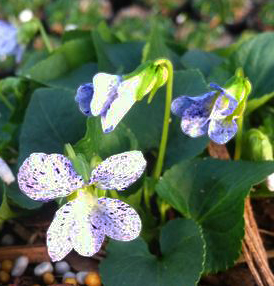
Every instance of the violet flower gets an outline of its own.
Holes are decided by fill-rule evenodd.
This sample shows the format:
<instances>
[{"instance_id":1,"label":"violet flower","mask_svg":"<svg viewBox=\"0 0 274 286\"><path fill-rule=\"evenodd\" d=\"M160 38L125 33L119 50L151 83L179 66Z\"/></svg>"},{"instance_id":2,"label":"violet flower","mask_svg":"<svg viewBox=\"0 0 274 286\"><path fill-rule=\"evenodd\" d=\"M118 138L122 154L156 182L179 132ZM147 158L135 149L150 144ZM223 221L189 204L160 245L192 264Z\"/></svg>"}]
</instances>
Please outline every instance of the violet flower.
<instances>
[{"instance_id":1,"label":"violet flower","mask_svg":"<svg viewBox=\"0 0 274 286\"><path fill-rule=\"evenodd\" d=\"M47 232L47 243L49 255L54 262L62 259L73 249L83 256L91 256L98 252L106 236L116 240L127 241L135 239L139 235L141 228L141 221L139 216L136 211L127 204L117 199L102 197L98 198L91 193L94 189L94 185L98 188L106 190L123 190L136 181L142 174L146 166L146 161L140 151L131 151L115 155L108 158L96 167L91 173L90 179L87 184L83 181L82 177L75 172L71 162L65 156L58 154L33 153L27 158L19 169L18 178L19 187L26 195L35 200L47 201L55 198L67 196L75 192L76 198L63 205L57 212Z\"/></svg>"},{"instance_id":2,"label":"violet flower","mask_svg":"<svg viewBox=\"0 0 274 286\"><path fill-rule=\"evenodd\" d=\"M219 144L225 144L237 133L237 125L235 120L238 116L234 115L234 111L238 108L239 102L231 95L226 92L226 90L213 83L209 85L216 90L195 97L185 96L181 96L175 99L172 103L171 109L172 113L180 117L181 117L181 130L187 135L191 137L198 137L206 134L207 133L211 140Z\"/></svg>"},{"instance_id":3,"label":"violet flower","mask_svg":"<svg viewBox=\"0 0 274 286\"><path fill-rule=\"evenodd\" d=\"M142 80L144 73L137 75L125 80L121 76L102 73L98 73L93 78L93 82L81 85L78 89L75 99L79 106L81 112L88 116L101 116L101 120L103 132L106 133L113 131L118 124L137 100L136 97L138 88ZM144 93L149 93L153 86L154 82L147 89Z\"/></svg>"},{"instance_id":4,"label":"violet flower","mask_svg":"<svg viewBox=\"0 0 274 286\"><path fill-rule=\"evenodd\" d=\"M18 32L17 28L16 28L11 24L2 20L0 20L0 58L3 58L7 56L11 55L15 56L16 62L18 63L21 61L24 48L18 42L17 36Z\"/></svg>"}]
</instances>

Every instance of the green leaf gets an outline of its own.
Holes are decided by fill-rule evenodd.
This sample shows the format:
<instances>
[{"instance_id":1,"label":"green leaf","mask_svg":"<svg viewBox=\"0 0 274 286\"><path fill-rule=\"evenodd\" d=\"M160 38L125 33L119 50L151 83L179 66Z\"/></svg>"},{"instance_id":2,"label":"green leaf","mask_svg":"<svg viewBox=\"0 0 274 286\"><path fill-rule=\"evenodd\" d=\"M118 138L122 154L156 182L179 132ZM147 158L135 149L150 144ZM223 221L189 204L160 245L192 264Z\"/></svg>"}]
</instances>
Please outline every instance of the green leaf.
<instances>
[{"instance_id":1,"label":"green leaf","mask_svg":"<svg viewBox=\"0 0 274 286\"><path fill-rule=\"evenodd\" d=\"M136 68L140 63L141 56L143 45L143 43L135 42L122 43L112 44L104 42L97 31L94 31L92 34L97 56L98 60L98 70L110 73L114 73L125 74L130 72Z\"/></svg>"},{"instance_id":2,"label":"green leaf","mask_svg":"<svg viewBox=\"0 0 274 286\"><path fill-rule=\"evenodd\" d=\"M97 64L93 63L87 63L76 69L56 79L48 81L48 83L47 83L50 87L54 87L73 90L76 95L76 91L79 86L84 83L92 82L92 79L94 75L98 72L98 69Z\"/></svg>"},{"instance_id":3,"label":"green leaf","mask_svg":"<svg viewBox=\"0 0 274 286\"><path fill-rule=\"evenodd\" d=\"M263 162L257 163L241 161L224 161L205 158L188 161L184 161L165 172L163 177L156 186L157 193L173 207L187 217L195 220L202 228L206 244L206 253L205 272L214 272L225 269L233 265L240 253L241 249L241 240L244 234L244 222L243 218L244 204L244 199L248 194L251 186L260 182L266 178L266 176L274 172L274 163L268 162Z\"/></svg>"},{"instance_id":4,"label":"green leaf","mask_svg":"<svg viewBox=\"0 0 274 286\"><path fill-rule=\"evenodd\" d=\"M274 97L274 92L271 92L273 93L263 95L259 98L254 98L252 99L247 101L247 106L245 111L245 115L248 115L254 111L258 108L262 106L266 103L271 99Z\"/></svg>"},{"instance_id":5,"label":"green leaf","mask_svg":"<svg viewBox=\"0 0 274 286\"><path fill-rule=\"evenodd\" d=\"M11 210L10 206L9 206L7 197L5 184L3 182L3 192L0 192L2 196L1 200L0 211L0 229L1 227L1 223L5 221L16 217L17 216L15 212Z\"/></svg>"},{"instance_id":6,"label":"green leaf","mask_svg":"<svg viewBox=\"0 0 274 286\"><path fill-rule=\"evenodd\" d=\"M160 28L159 22L158 24L159 19L154 19L154 22L151 30L149 39L144 47L142 61L143 63L149 60L154 60L158 58L166 58L172 61L174 68L177 69L182 68L182 65L180 64L180 60L178 55L170 49L168 47L165 42L165 38Z\"/></svg>"},{"instance_id":7,"label":"green leaf","mask_svg":"<svg viewBox=\"0 0 274 286\"><path fill-rule=\"evenodd\" d=\"M224 59L213 53L195 49L194 50L190 50L185 53L181 58L181 61L183 65L187 68L199 69L203 74L206 78L209 75L213 68L214 68L222 63L223 60Z\"/></svg>"},{"instance_id":8,"label":"green leaf","mask_svg":"<svg viewBox=\"0 0 274 286\"><path fill-rule=\"evenodd\" d=\"M9 199L11 199L14 204L24 209L31 210L40 208L43 204L42 202L33 200L29 198L29 197L23 194L19 188L18 184L19 183L15 182L8 186L6 186L6 194Z\"/></svg>"},{"instance_id":9,"label":"green leaf","mask_svg":"<svg viewBox=\"0 0 274 286\"><path fill-rule=\"evenodd\" d=\"M95 53L93 45L91 39L78 39L67 42L57 49L45 59L39 62L28 70L24 70L23 75L28 78L43 84L47 84L51 81L86 63L91 61L95 61Z\"/></svg>"},{"instance_id":10,"label":"green leaf","mask_svg":"<svg viewBox=\"0 0 274 286\"><path fill-rule=\"evenodd\" d=\"M160 240L162 257L158 258L149 252L146 244L142 238L138 238L130 242L120 242L111 240L107 249L108 253L107 258L100 263L100 272L104 285L109 286L138 286L142 285L157 286L179 286L177 285L192 286L196 285L199 279L203 269L204 251L204 245L201 232L199 228L195 222L191 220L178 219L169 222L163 227Z\"/></svg>"},{"instance_id":11,"label":"green leaf","mask_svg":"<svg viewBox=\"0 0 274 286\"><path fill-rule=\"evenodd\" d=\"M252 84L252 92L249 98L259 98L266 94L273 92L274 88L274 82L270 79L274 77L274 68L273 70L274 62L273 52L274 44L274 32L265 32L253 37L242 44L233 52L225 62L215 69L212 73L211 78L217 80L218 84L222 85L224 81L234 74L235 70L239 67L243 68L245 76L249 78Z\"/></svg>"},{"instance_id":12,"label":"green leaf","mask_svg":"<svg viewBox=\"0 0 274 286\"><path fill-rule=\"evenodd\" d=\"M74 93L72 92L56 88L42 88L36 90L32 96L32 98L26 112L19 141L19 152L20 150L19 163L20 163L33 152L58 153L63 153L64 144L69 142L72 144L78 141L83 135L85 131L85 117L80 113L74 100Z\"/></svg>"},{"instance_id":13,"label":"green leaf","mask_svg":"<svg viewBox=\"0 0 274 286\"><path fill-rule=\"evenodd\" d=\"M87 124L86 133L84 137L79 141L77 143L74 147L76 153L83 153L90 162L93 156L99 156L103 159L114 154L120 153L126 151L136 149L138 148L138 144L136 139L133 133L122 123L119 124L115 130L105 135L102 130L100 117L92 117L87 119Z\"/></svg>"}]
</instances>

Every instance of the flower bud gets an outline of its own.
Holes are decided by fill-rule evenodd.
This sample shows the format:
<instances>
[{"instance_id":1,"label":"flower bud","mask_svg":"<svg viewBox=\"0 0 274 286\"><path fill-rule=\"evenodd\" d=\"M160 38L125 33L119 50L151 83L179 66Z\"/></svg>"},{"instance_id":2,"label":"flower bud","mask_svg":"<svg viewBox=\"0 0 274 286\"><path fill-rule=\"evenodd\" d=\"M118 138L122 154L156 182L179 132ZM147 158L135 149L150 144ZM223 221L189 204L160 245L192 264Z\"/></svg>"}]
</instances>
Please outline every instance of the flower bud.
<instances>
[{"instance_id":1,"label":"flower bud","mask_svg":"<svg viewBox=\"0 0 274 286\"><path fill-rule=\"evenodd\" d=\"M243 156L244 158L256 161L269 160L273 160L273 149L270 141L267 135L266 135L261 131L258 129L253 128L255 129L250 129L246 134L244 140L244 144L245 148L243 148Z\"/></svg>"}]
</instances>

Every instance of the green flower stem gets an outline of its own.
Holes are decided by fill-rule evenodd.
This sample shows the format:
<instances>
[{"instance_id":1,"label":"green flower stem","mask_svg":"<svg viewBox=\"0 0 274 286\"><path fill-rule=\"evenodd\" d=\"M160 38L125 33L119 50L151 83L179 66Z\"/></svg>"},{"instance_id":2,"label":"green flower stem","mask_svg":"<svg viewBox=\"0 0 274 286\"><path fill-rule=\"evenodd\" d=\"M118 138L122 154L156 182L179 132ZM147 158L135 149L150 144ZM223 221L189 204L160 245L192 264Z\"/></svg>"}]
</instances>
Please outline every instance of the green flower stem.
<instances>
[{"instance_id":1,"label":"green flower stem","mask_svg":"<svg viewBox=\"0 0 274 286\"><path fill-rule=\"evenodd\" d=\"M168 136L169 123L170 119L170 112L172 99L173 81L173 68L172 64L169 60L165 59L160 59L155 62L156 65L161 65L166 67L168 72L168 75L166 89L166 95L165 110L162 134L159 150L159 152L157 160L155 170L154 168L153 178L158 179L160 179L159 178L161 174L165 155Z\"/></svg>"},{"instance_id":2,"label":"green flower stem","mask_svg":"<svg viewBox=\"0 0 274 286\"><path fill-rule=\"evenodd\" d=\"M48 36L40 20L38 20L39 27L40 33L41 35L47 50L50 54L51 52L52 54L53 48L51 44Z\"/></svg>"},{"instance_id":3,"label":"green flower stem","mask_svg":"<svg viewBox=\"0 0 274 286\"><path fill-rule=\"evenodd\" d=\"M242 139L243 125L243 115L241 115L238 119L238 123L237 121L238 127L238 131L236 137L235 147L234 160L239 160L241 156Z\"/></svg>"},{"instance_id":4,"label":"green flower stem","mask_svg":"<svg viewBox=\"0 0 274 286\"><path fill-rule=\"evenodd\" d=\"M70 145L72 144L67 143L69 144L65 144L65 151L67 154L67 155L72 162L76 157L75 151L74 150L72 146Z\"/></svg>"}]
</instances>

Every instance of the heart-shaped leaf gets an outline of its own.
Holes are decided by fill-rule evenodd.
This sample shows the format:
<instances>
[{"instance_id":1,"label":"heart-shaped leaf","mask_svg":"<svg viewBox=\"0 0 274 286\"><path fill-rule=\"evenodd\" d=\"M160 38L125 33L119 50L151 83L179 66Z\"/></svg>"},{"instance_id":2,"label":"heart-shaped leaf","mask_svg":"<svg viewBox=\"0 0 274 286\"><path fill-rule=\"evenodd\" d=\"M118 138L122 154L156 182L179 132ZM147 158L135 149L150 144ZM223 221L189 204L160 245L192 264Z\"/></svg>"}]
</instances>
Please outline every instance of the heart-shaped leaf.
<instances>
[{"instance_id":1,"label":"heart-shaped leaf","mask_svg":"<svg viewBox=\"0 0 274 286\"><path fill-rule=\"evenodd\" d=\"M162 229L160 240L161 253L161 257L156 257L150 253L144 240L140 238L130 242L125 242L111 241L107 248L107 258L100 263L100 272L105 286L141 286L145 285L154 286L176 286L180 285L189 286L194 286L198 281L203 270L204 250L204 244L201 232L199 226L192 220L177 219L167 223Z\"/></svg>"},{"instance_id":2,"label":"heart-shaped leaf","mask_svg":"<svg viewBox=\"0 0 274 286\"><path fill-rule=\"evenodd\" d=\"M268 175L274 172L274 163L270 162L256 162L258 163L239 161L224 161L205 158L206 159L197 159L190 161L184 161L165 172L163 177L156 186L157 193L171 205L185 216L194 219L197 223L201 225L206 243L206 253L205 272L213 272L225 269L233 264L238 257L241 249L241 240L244 234L244 222L243 218L244 200L248 194L251 186L260 182Z\"/></svg>"}]
</instances>

